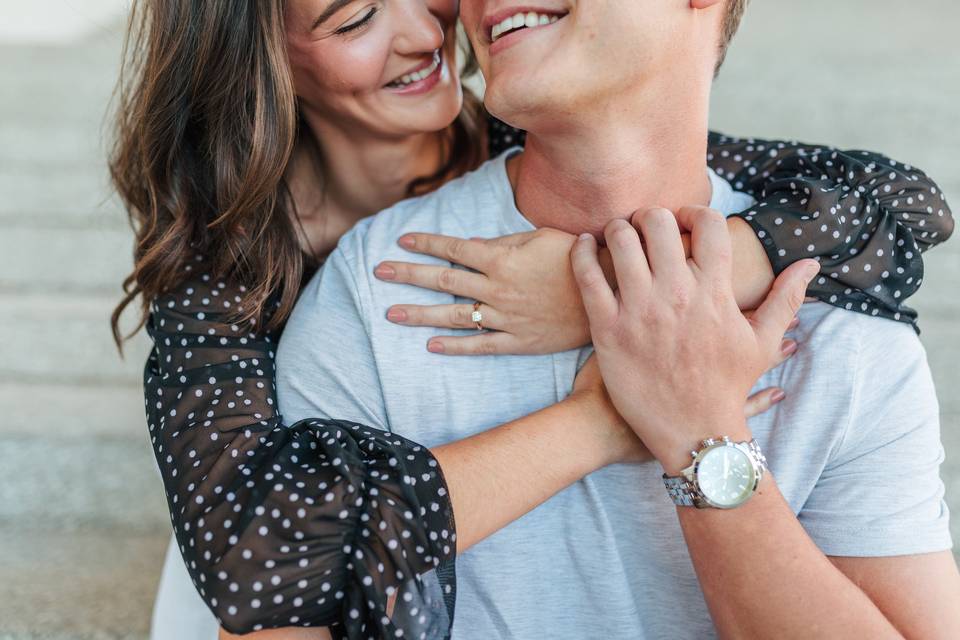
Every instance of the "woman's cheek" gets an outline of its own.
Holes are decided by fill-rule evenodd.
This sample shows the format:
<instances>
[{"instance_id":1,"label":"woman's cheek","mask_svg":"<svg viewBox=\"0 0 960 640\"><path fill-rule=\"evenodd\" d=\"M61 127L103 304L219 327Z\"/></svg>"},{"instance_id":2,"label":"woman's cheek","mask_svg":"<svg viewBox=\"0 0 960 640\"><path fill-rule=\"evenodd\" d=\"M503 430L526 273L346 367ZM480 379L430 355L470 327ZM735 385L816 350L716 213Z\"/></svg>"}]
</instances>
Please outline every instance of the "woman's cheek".
<instances>
[{"instance_id":1,"label":"woman's cheek","mask_svg":"<svg viewBox=\"0 0 960 640\"><path fill-rule=\"evenodd\" d=\"M441 18L445 22L449 23L455 21L459 15L460 3L458 0L429 0L428 5L430 11Z\"/></svg>"}]
</instances>

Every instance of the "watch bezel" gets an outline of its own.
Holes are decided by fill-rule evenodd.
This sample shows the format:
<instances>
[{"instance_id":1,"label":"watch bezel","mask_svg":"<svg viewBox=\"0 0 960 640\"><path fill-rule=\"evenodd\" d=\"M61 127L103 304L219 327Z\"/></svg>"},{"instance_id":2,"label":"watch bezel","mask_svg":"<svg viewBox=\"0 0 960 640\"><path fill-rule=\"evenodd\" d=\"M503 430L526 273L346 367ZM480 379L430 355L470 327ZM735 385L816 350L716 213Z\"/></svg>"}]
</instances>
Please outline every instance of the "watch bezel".
<instances>
[{"instance_id":1,"label":"watch bezel","mask_svg":"<svg viewBox=\"0 0 960 640\"><path fill-rule=\"evenodd\" d=\"M701 502L710 507L720 509L732 509L741 506L749 500L755 493L763 474L763 466L749 446L749 442L745 443L733 442L726 435L720 440L709 438L702 441L701 448L697 451L691 466L684 470L684 474L690 482L695 494L694 502ZM746 455L753 472L753 480L752 485L744 495L743 499L733 504L722 504L714 502L705 495L701 489L699 481L699 467L708 452L720 447L734 447Z\"/></svg>"}]
</instances>

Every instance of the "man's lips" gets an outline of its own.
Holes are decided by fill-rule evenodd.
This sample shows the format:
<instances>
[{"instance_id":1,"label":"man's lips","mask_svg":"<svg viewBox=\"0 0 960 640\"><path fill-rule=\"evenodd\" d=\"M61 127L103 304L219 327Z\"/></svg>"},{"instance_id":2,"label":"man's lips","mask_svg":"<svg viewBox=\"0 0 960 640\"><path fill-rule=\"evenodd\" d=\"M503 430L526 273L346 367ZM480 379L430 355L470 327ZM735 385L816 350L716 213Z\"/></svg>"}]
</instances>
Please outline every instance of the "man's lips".
<instances>
[{"instance_id":1,"label":"man's lips","mask_svg":"<svg viewBox=\"0 0 960 640\"><path fill-rule=\"evenodd\" d=\"M482 22L482 32L486 42L491 43L515 30L526 28L534 28L551 24L566 16L568 12L563 10L529 6L518 6L504 9L485 17Z\"/></svg>"}]
</instances>

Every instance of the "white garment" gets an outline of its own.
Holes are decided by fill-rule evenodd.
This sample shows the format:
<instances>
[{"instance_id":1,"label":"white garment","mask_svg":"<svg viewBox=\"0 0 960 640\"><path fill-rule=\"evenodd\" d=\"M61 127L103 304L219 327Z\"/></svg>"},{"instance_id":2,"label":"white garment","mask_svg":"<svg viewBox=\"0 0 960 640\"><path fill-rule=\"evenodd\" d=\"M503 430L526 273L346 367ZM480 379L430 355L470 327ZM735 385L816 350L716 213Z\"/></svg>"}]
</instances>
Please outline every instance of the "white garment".
<instances>
[{"instance_id":1,"label":"white garment","mask_svg":"<svg viewBox=\"0 0 960 640\"><path fill-rule=\"evenodd\" d=\"M172 536L168 547L151 622L151 640L217 640L219 625L200 597L188 574L174 537Z\"/></svg>"}]
</instances>

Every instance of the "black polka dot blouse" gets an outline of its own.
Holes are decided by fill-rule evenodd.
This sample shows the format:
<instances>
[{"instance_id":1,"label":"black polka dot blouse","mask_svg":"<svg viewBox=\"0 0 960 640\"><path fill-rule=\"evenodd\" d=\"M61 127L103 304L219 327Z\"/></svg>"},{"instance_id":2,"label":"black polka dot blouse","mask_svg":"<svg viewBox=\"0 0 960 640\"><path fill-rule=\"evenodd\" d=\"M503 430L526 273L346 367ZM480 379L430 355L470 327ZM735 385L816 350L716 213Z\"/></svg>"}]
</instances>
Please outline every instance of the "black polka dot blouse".
<instances>
[{"instance_id":1,"label":"black polka dot blouse","mask_svg":"<svg viewBox=\"0 0 960 640\"><path fill-rule=\"evenodd\" d=\"M317 419L285 424L276 407L274 356L279 333L248 332L225 321L243 288L210 276L200 256L182 286L152 302L147 329L155 344L145 367L145 398L150 437L163 479L176 540L196 588L226 630L239 633L285 626L329 626L335 638L447 638L452 624L456 593L454 516L440 466L427 448L398 435L348 421ZM902 303L922 284L922 251L948 238L953 228L952 216L937 186L917 169L873 153L786 142L737 139L711 133L708 164L737 189L754 194L758 205L739 214L758 234L777 273L798 258L818 257L823 269L809 293L832 305L915 324L916 314ZM491 121L490 153L524 142L522 133Z\"/></svg>"}]
</instances>

